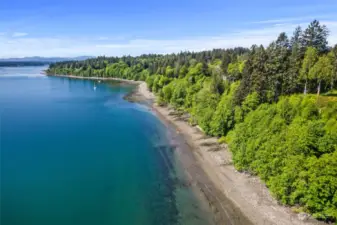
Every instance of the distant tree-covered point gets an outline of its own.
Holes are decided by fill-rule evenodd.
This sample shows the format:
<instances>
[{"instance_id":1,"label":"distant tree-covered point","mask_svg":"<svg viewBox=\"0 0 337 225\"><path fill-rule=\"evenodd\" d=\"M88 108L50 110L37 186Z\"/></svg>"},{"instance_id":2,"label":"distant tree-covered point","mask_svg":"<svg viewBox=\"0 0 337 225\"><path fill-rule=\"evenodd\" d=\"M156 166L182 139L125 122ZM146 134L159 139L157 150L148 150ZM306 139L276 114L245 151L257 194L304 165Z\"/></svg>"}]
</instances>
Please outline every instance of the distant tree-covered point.
<instances>
[{"instance_id":1,"label":"distant tree-covered point","mask_svg":"<svg viewBox=\"0 0 337 225\"><path fill-rule=\"evenodd\" d=\"M327 41L329 29L315 20L304 29L297 27L290 38L283 32L267 47L254 45L249 49L240 47L229 49L217 49L199 52L182 52L177 54L159 55L153 54L134 57L129 56L119 57L101 57L80 61L61 62L49 65L48 73L81 76L115 77L119 78L146 81L149 89L157 95L159 105L169 105L190 115L190 123L201 127L206 134L219 137L221 141L228 143L232 152L235 166L239 171L245 171L258 176L265 181L271 192L280 203L291 206L297 211L310 213L316 218L330 223L337 220L337 92L336 88L337 74L337 45L329 46Z\"/></svg>"},{"instance_id":2,"label":"distant tree-covered point","mask_svg":"<svg viewBox=\"0 0 337 225\"><path fill-rule=\"evenodd\" d=\"M70 58L54 57L39 57L34 57L14 58L0 58L0 67L12 67L31 66L35 66L50 65L48 64L64 61L74 61L85 60L89 58L93 58L90 56L82 56Z\"/></svg>"},{"instance_id":3,"label":"distant tree-covered point","mask_svg":"<svg viewBox=\"0 0 337 225\"><path fill-rule=\"evenodd\" d=\"M14 62L0 61L0 67L13 67L30 66L40 66L47 65L50 63L46 62L29 62L31 61L23 62Z\"/></svg>"}]
</instances>

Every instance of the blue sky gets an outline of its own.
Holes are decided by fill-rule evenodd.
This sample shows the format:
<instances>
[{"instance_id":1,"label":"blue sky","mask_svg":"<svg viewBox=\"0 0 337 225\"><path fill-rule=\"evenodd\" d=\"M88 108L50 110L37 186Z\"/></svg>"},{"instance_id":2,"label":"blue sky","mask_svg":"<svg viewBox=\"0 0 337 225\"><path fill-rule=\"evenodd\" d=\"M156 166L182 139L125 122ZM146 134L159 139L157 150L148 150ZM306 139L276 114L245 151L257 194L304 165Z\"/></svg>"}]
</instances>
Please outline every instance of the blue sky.
<instances>
[{"instance_id":1,"label":"blue sky","mask_svg":"<svg viewBox=\"0 0 337 225\"><path fill-rule=\"evenodd\" d=\"M318 19L330 29L329 45L337 44L337 0L276 0L272 1L268 0L171 0L167 1L153 0L94 0L88 1L80 0L0 0L0 57L51 56L106 55L110 56L131 55L138 55L144 53L169 53L184 50L196 51L215 48L225 48L239 46L249 47L253 44L262 44L266 45L276 38L279 33L283 31L291 34L295 27L301 25L304 29L312 19Z\"/></svg>"}]
</instances>

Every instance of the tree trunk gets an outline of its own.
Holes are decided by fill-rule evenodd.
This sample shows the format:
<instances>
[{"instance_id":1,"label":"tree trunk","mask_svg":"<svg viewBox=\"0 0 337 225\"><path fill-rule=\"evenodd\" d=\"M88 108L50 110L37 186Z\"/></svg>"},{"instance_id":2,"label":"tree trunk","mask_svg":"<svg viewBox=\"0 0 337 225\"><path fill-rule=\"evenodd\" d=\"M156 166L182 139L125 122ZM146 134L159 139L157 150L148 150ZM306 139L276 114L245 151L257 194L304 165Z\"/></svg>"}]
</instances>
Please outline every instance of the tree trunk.
<instances>
[{"instance_id":1,"label":"tree trunk","mask_svg":"<svg viewBox=\"0 0 337 225\"><path fill-rule=\"evenodd\" d=\"M317 98L320 94L321 84L321 82L320 80L317 88Z\"/></svg>"},{"instance_id":2,"label":"tree trunk","mask_svg":"<svg viewBox=\"0 0 337 225\"><path fill-rule=\"evenodd\" d=\"M331 90L333 90L334 82L333 78L332 80L331 78Z\"/></svg>"},{"instance_id":3,"label":"tree trunk","mask_svg":"<svg viewBox=\"0 0 337 225\"><path fill-rule=\"evenodd\" d=\"M304 90L304 95L308 94L307 93L307 80L306 78Z\"/></svg>"}]
</instances>

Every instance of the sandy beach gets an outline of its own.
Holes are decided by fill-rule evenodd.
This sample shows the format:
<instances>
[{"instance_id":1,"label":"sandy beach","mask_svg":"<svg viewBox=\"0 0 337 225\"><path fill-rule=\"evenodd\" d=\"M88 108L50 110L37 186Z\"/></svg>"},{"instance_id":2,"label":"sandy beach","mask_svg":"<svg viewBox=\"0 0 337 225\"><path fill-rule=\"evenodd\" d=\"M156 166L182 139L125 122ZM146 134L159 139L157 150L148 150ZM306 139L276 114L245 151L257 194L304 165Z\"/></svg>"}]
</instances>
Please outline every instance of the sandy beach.
<instances>
[{"instance_id":1,"label":"sandy beach","mask_svg":"<svg viewBox=\"0 0 337 225\"><path fill-rule=\"evenodd\" d=\"M252 176L236 171L233 165L231 153L226 145L219 145L216 138L205 136L197 127L193 127L184 119L174 113L174 110L167 107L160 107L154 103L152 106L160 118L172 124L176 129L178 135L181 135L185 142L185 146L181 148L188 148L193 155L188 155L188 152L184 151L179 152L186 171L190 176L192 183L203 193L210 204L215 214L215 219L217 224L228 224L239 225L244 224L269 225L321 225L325 223L310 218L304 214L297 214L292 212L291 208L279 205L276 200L272 198L266 186L258 177ZM145 82L142 82L138 87L136 94L144 96L146 99L154 101L154 95L148 90Z\"/></svg>"}]
</instances>

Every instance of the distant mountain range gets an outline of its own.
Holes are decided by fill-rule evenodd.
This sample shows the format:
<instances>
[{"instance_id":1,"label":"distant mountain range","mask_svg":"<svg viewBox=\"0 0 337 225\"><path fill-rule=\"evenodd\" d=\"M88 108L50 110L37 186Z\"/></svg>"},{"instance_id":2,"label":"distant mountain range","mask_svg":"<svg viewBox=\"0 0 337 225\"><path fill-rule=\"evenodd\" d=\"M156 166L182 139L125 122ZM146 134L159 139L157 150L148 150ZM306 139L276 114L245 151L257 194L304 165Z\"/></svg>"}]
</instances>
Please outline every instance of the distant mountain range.
<instances>
[{"instance_id":1,"label":"distant mountain range","mask_svg":"<svg viewBox=\"0 0 337 225\"><path fill-rule=\"evenodd\" d=\"M86 56L72 57L66 58L68 57L42 57L34 56L36 57L32 57L14 58L0 58L0 62L38 62L51 63L63 61L76 61L85 60L89 58L93 58L93 56Z\"/></svg>"}]
</instances>

